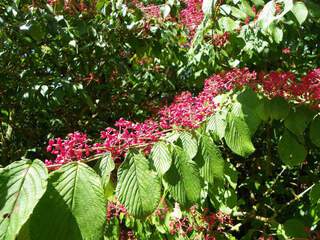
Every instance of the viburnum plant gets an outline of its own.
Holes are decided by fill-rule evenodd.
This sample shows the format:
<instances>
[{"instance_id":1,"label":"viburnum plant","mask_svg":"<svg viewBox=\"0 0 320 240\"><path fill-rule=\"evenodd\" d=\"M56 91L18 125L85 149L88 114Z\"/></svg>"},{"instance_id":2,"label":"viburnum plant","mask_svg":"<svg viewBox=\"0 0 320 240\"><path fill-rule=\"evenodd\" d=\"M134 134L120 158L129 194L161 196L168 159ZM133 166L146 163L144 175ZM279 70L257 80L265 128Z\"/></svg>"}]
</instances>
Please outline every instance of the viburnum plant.
<instances>
[{"instance_id":1,"label":"viburnum plant","mask_svg":"<svg viewBox=\"0 0 320 240\"><path fill-rule=\"evenodd\" d=\"M179 95L172 104L160 110L157 117L141 123L133 123L121 118L114 127L101 131L101 139L96 142L79 132L71 133L64 139L59 138L50 140L47 150L56 156L53 160L46 160L47 167L39 160L23 160L15 162L0 170L1 214L0 235L1 239L64 239L122 239L241 239L305 238L316 236L320 217L319 207L320 181L319 174L320 120L319 116L320 70L315 69L299 80L290 72L255 73L245 69L236 69L211 76L206 80L204 89L196 96L186 92Z\"/></svg>"},{"instance_id":2,"label":"viburnum plant","mask_svg":"<svg viewBox=\"0 0 320 240\"><path fill-rule=\"evenodd\" d=\"M4 1L0 2L0 62L4 67L0 74L3 81L0 85L0 163L7 167L0 167L0 239L246 239L320 239L320 121L319 16L319 5L314 1L273 0L269 1L208 0L168 1L47 1ZM49 157L43 161L20 158L27 149L36 144L33 155ZM38 152L44 141L48 138L46 151Z\"/></svg>"}]
</instances>

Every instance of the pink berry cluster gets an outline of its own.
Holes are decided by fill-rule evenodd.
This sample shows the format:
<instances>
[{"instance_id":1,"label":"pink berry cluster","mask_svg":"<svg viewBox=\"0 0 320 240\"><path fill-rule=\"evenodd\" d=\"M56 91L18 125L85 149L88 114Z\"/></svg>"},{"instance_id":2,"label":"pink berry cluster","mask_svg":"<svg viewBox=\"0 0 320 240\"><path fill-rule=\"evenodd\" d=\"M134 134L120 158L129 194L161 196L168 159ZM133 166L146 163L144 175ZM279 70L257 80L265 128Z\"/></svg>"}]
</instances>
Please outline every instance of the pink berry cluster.
<instances>
[{"instance_id":1,"label":"pink berry cluster","mask_svg":"<svg viewBox=\"0 0 320 240\"><path fill-rule=\"evenodd\" d=\"M228 226L232 226L233 222L230 216L220 211L216 213L210 212L207 208L202 212L198 211L197 207L194 206L190 208L189 214L184 214L179 218L175 217L170 220L169 225L169 233L172 235L177 235L181 236L186 237L194 232L201 233L204 235L206 240L216 240L215 235L224 231Z\"/></svg>"},{"instance_id":2,"label":"pink berry cluster","mask_svg":"<svg viewBox=\"0 0 320 240\"><path fill-rule=\"evenodd\" d=\"M82 12L86 12L89 10L89 6L83 0L79 2L68 0L64 0L63 3L63 7L64 11L69 13ZM61 1L59 0L47 0L47 3L52 6L54 7L61 4Z\"/></svg>"},{"instance_id":3,"label":"pink berry cluster","mask_svg":"<svg viewBox=\"0 0 320 240\"><path fill-rule=\"evenodd\" d=\"M149 17L160 18L161 16L160 7L157 5L151 4L147 6L142 6L141 9L147 17Z\"/></svg>"},{"instance_id":4,"label":"pink berry cluster","mask_svg":"<svg viewBox=\"0 0 320 240\"><path fill-rule=\"evenodd\" d=\"M152 144L157 141L164 133L159 127L159 123L151 119L147 119L147 120L141 123L134 123L130 121L120 118L115 124L115 128L108 127L108 128L100 133L101 139L105 142L93 144L98 149L97 151L98 153L102 152L106 150L110 151L114 157L123 157L129 148L135 146L144 148L145 153L148 153L151 149Z\"/></svg>"},{"instance_id":5,"label":"pink berry cluster","mask_svg":"<svg viewBox=\"0 0 320 240\"><path fill-rule=\"evenodd\" d=\"M106 217L108 221L110 221L115 218L117 218L121 215L120 214L126 215L127 214L127 210L126 209L123 205L118 202L116 202L108 201L107 209L107 213Z\"/></svg>"},{"instance_id":6,"label":"pink berry cluster","mask_svg":"<svg viewBox=\"0 0 320 240\"><path fill-rule=\"evenodd\" d=\"M299 80L296 77L293 73L287 72L258 73L244 69L233 69L229 71L214 75L205 80L203 91L194 97L190 92L183 92L177 96L171 104L160 109L154 119L148 119L141 123L135 123L121 118L116 122L114 127L109 127L100 132L100 141L95 143L91 143L85 134L77 132L68 134L65 140L60 138L50 139L47 151L57 156L53 161L46 160L46 165L57 164L64 164L71 161L80 160L107 151L111 152L114 159L122 159L129 148L138 148L143 150L147 154L150 152L152 145L167 133L176 128L182 128L193 129L198 127L209 116L213 114L216 106L213 100L219 93L241 88L245 86L249 86L256 91L261 93L271 98L278 96L301 103L306 102L316 107L320 107L319 103L320 99L320 68L313 70Z\"/></svg>"},{"instance_id":7,"label":"pink berry cluster","mask_svg":"<svg viewBox=\"0 0 320 240\"><path fill-rule=\"evenodd\" d=\"M172 128L176 126L188 128L197 128L201 122L205 120L208 116L212 115L215 105L212 98L216 95L214 91L213 92L206 88L197 96L194 98L190 92L184 92L179 95L175 97L174 102L169 106L165 107L159 111L159 119L161 128L166 129Z\"/></svg>"},{"instance_id":8,"label":"pink berry cluster","mask_svg":"<svg viewBox=\"0 0 320 240\"><path fill-rule=\"evenodd\" d=\"M187 0L186 3L186 8L181 11L180 14L181 23L187 27L188 28L190 37L192 37L195 33L197 28L202 21L204 16L202 9L202 0Z\"/></svg>"},{"instance_id":9,"label":"pink berry cluster","mask_svg":"<svg viewBox=\"0 0 320 240\"><path fill-rule=\"evenodd\" d=\"M191 233L194 229L188 218L188 217L185 216L179 219L176 218L170 221L169 224L169 232L172 236L173 235L177 234L183 237L187 237L189 233Z\"/></svg>"},{"instance_id":10,"label":"pink berry cluster","mask_svg":"<svg viewBox=\"0 0 320 240\"><path fill-rule=\"evenodd\" d=\"M216 213L209 213L207 210L207 213L203 216L203 220L207 223L207 231L212 231L216 229L219 232L223 231L223 225L232 225L233 222L230 216L230 215L224 213L220 211L219 211Z\"/></svg>"},{"instance_id":11,"label":"pink berry cluster","mask_svg":"<svg viewBox=\"0 0 320 240\"><path fill-rule=\"evenodd\" d=\"M308 102L319 107L320 93L320 68L311 71L306 75L301 78L299 81L294 74L290 72L272 72L268 74L260 73L258 77L257 83L261 84L263 88L265 94L271 97L280 96L292 100L299 102Z\"/></svg>"},{"instance_id":12,"label":"pink berry cluster","mask_svg":"<svg viewBox=\"0 0 320 240\"><path fill-rule=\"evenodd\" d=\"M119 240L135 240L136 238L133 231L132 230L128 230L123 228L121 228L120 233Z\"/></svg>"},{"instance_id":13,"label":"pink berry cluster","mask_svg":"<svg viewBox=\"0 0 320 240\"><path fill-rule=\"evenodd\" d=\"M65 139L58 138L49 140L47 148L47 152L52 153L50 154L56 155L54 162L54 164L64 164L71 161L80 160L84 158L89 156L92 150L87 135L79 132L69 133ZM53 162L49 160L45 160L46 165L51 166Z\"/></svg>"},{"instance_id":14,"label":"pink berry cluster","mask_svg":"<svg viewBox=\"0 0 320 240\"><path fill-rule=\"evenodd\" d=\"M255 83L257 76L256 72L250 72L248 68L243 68L241 69L233 69L229 71L214 75L205 80L204 92L205 91L209 93L211 92L216 94L213 95L216 95L221 92L230 91L234 89L240 88L246 85L248 85L252 87L253 83Z\"/></svg>"},{"instance_id":15,"label":"pink berry cluster","mask_svg":"<svg viewBox=\"0 0 320 240\"><path fill-rule=\"evenodd\" d=\"M161 221L165 220L166 214L168 213L169 209L166 205L165 207L159 208L158 208L155 210L154 215L158 217Z\"/></svg>"},{"instance_id":16,"label":"pink berry cluster","mask_svg":"<svg viewBox=\"0 0 320 240\"><path fill-rule=\"evenodd\" d=\"M222 33L224 34L215 34L213 37L213 45L222 48L220 47L224 47L227 43L229 39L230 34L227 32Z\"/></svg>"}]
</instances>

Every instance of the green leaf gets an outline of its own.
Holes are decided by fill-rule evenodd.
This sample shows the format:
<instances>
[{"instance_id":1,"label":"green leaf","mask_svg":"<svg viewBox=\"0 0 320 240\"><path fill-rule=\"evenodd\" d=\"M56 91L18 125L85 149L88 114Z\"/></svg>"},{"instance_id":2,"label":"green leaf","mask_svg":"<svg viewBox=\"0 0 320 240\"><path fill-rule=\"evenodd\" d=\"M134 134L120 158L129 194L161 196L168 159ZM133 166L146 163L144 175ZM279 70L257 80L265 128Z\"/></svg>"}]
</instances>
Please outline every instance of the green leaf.
<instances>
[{"instance_id":1,"label":"green leaf","mask_svg":"<svg viewBox=\"0 0 320 240\"><path fill-rule=\"evenodd\" d=\"M227 116L227 124L225 134L225 139L226 143L231 150L235 153L241 156L245 157L249 155L255 151L255 149L251 141L251 133L249 128L247 124L243 118L238 116L231 112L229 112Z\"/></svg>"},{"instance_id":2,"label":"green leaf","mask_svg":"<svg viewBox=\"0 0 320 240\"><path fill-rule=\"evenodd\" d=\"M110 191L112 188L110 190L112 183L110 183L110 176L115 167L115 165L110 152L108 152L96 163L95 168L97 172L100 176L101 178L102 184L106 198L108 198L110 195Z\"/></svg>"},{"instance_id":3,"label":"green leaf","mask_svg":"<svg viewBox=\"0 0 320 240\"><path fill-rule=\"evenodd\" d=\"M218 181L213 185L209 185L209 195L211 202L215 208L216 208L228 214L232 213L231 212L231 209L236 205L237 201L237 195L235 189L231 188L226 188L223 182L224 181Z\"/></svg>"},{"instance_id":4,"label":"green leaf","mask_svg":"<svg viewBox=\"0 0 320 240\"><path fill-rule=\"evenodd\" d=\"M232 111L239 116L240 116L245 120L247 124L250 129L251 135L253 135L259 126L261 122L261 119L258 114L258 107L260 103L260 100L255 92L250 88L246 88L245 91L241 92L237 97L237 102L233 106L233 107Z\"/></svg>"},{"instance_id":5,"label":"green leaf","mask_svg":"<svg viewBox=\"0 0 320 240\"><path fill-rule=\"evenodd\" d=\"M312 205L315 205L320 204L320 183L317 183L312 189L309 194L310 201Z\"/></svg>"},{"instance_id":6,"label":"green leaf","mask_svg":"<svg viewBox=\"0 0 320 240\"><path fill-rule=\"evenodd\" d=\"M275 2L272 0L270 1L264 5L264 6L258 17L257 21L262 29L267 29L274 20L274 16L276 11L275 6Z\"/></svg>"},{"instance_id":7,"label":"green leaf","mask_svg":"<svg viewBox=\"0 0 320 240\"><path fill-rule=\"evenodd\" d=\"M191 159L195 157L197 153L198 149L197 148L197 141L193 138L192 134L186 131L182 131L179 137L180 141L181 139L181 144L180 144L184 150L188 153Z\"/></svg>"},{"instance_id":8,"label":"green leaf","mask_svg":"<svg viewBox=\"0 0 320 240\"><path fill-rule=\"evenodd\" d=\"M259 103L259 104L257 108L257 113L260 118L264 121L267 122L271 116L271 110L272 112L270 101L266 98L262 98Z\"/></svg>"},{"instance_id":9,"label":"green leaf","mask_svg":"<svg viewBox=\"0 0 320 240\"><path fill-rule=\"evenodd\" d=\"M263 6L265 4L264 1L265 0L252 0L253 4L257 6Z\"/></svg>"},{"instance_id":10,"label":"green leaf","mask_svg":"<svg viewBox=\"0 0 320 240\"><path fill-rule=\"evenodd\" d=\"M307 108L303 106L296 109L293 109L289 114L284 123L286 127L287 128L293 133L297 135L297 136L301 136L304 132L304 131L312 119L313 115L312 111Z\"/></svg>"},{"instance_id":11,"label":"green leaf","mask_svg":"<svg viewBox=\"0 0 320 240\"><path fill-rule=\"evenodd\" d=\"M45 33L43 29L39 23L35 22L28 22L20 27L21 32L22 31L26 31L27 34L31 36L34 40L38 41L42 40L42 39L45 35Z\"/></svg>"},{"instance_id":12,"label":"green leaf","mask_svg":"<svg viewBox=\"0 0 320 240\"><path fill-rule=\"evenodd\" d=\"M224 170L225 177L227 181L233 189L236 189L237 185L238 177L239 173L233 165L227 161L225 161L225 165Z\"/></svg>"},{"instance_id":13,"label":"green leaf","mask_svg":"<svg viewBox=\"0 0 320 240\"><path fill-rule=\"evenodd\" d=\"M231 8L232 12L232 16L233 16L238 19L245 20L247 16L246 13L245 13L239 9L233 6Z\"/></svg>"},{"instance_id":14,"label":"green leaf","mask_svg":"<svg viewBox=\"0 0 320 240\"><path fill-rule=\"evenodd\" d=\"M255 133L261 122L261 120L257 114L254 108L249 106L245 104L241 104L240 102L235 102L232 107L232 113L236 116L238 116L245 120L246 123L249 128L251 136Z\"/></svg>"},{"instance_id":15,"label":"green leaf","mask_svg":"<svg viewBox=\"0 0 320 240\"><path fill-rule=\"evenodd\" d=\"M151 158L153 161L156 169L159 174L162 175L166 173L169 169L171 165L172 161L172 158L169 150L167 145L163 142L159 142L155 143L151 151L151 155L150 153Z\"/></svg>"},{"instance_id":16,"label":"green leaf","mask_svg":"<svg viewBox=\"0 0 320 240\"><path fill-rule=\"evenodd\" d=\"M111 172L115 169L115 165L110 152L106 152L103 157L96 163L95 168L98 174L102 177L102 181L103 183L107 183L109 180Z\"/></svg>"},{"instance_id":17,"label":"green leaf","mask_svg":"<svg viewBox=\"0 0 320 240\"><path fill-rule=\"evenodd\" d=\"M272 31L272 34L274 39L277 44L278 44L282 41L283 37L283 33L282 29L278 27L274 27Z\"/></svg>"},{"instance_id":18,"label":"green leaf","mask_svg":"<svg viewBox=\"0 0 320 240\"><path fill-rule=\"evenodd\" d=\"M206 181L212 184L213 184L215 179L218 178L223 179L224 175L224 161L221 155L221 153L219 149L214 143L212 139L207 135L201 135L199 141L199 150L197 156L196 154L195 160L197 163L200 169L200 174L204 179Z\"/></svg>"},{"instance_id":19,"label":"green leaf","mask_svg":"<svg viewBox=\"0 0 320 240\"><path fill-rule=\"evenodd\" d=\"M255 15L255 14L252 9L252 8L248 2L249 1L243 0L241 2L241 8L243 12L244 12L249 16L254 17Z\"/></svg>"},{"instance_id":20,"label":"green leaf","mask_svg":"<svg viewBox=\"0 0 320 240\"><path fill-rule=\"evenodd\" d=\"M295 136L288 131L286 131L282 137L279 143L278 147L278 151L280 158L286 165L291 166L296 166L302 163L305 159L307 155L307 151L303 145L299 143Z\"/></svg>"},{"instance_id":21,"label":"green leaf","mask_svg":"<svg viewBox=\"0 0 320 240\"><path fill-rule=\"evenodd\" d=\"M229 17L222 17L220 18L219 18L218 22L220 27L226 31L230 32L233 31L239 27L239 23L235 21Z\"/></svg>"},{"instance_id":22,"label":"green leaf","mask_svg":"<svg viewBox=\"0 0 320 240\"><path fill-rule=\"evenodd\" d=\"M165 18L169 16L171 9L172 8L168 5L165 5L160 8L160 9L162 17Z\"/></svg>"},{"instance_id":23,"label":"green leaf","mask_svg":"<svg viewBox=\"0 0 320 240\"><path fill-rule=\"evenodd\" d=\"M152 170L149 162L142 153L137 153L129 152L125 160L121 165L118 171L118 181L116 189L116 194L120 202L127 208L128 212L134 216L139 218L144 217L151 214L157 207L159 203L160 199L161 189L160 181L155 171Z\"/></svg>"},{"instance_id":24,"label":"green leaf","mask_svg":"<svg viewBox=\"0 0 320 240\"><path fill-rule=\"evenodd\" d=\"M273 98L270 102L270 115L272 119L279 120L284 119L288 116L289 112L289 106L287 102L287 101L280 97L275 97L277 98Z\"/></svg>"},{"instance_id":25,"label":"green leaf","mask_svg":"<svg viewBox=\"0 0 320 240\"><path fill-rule=\"evenodd\" d=\"M318 147L320 147L320 117L319 115L315 118L314 118L312 122L311 122L309 135L312 142L314 144Z\"/></svg>"},{"instance_id":26,"label":"green leaf","mask_svg":"<svg viewBox=\"0 0 320 240\"><path fill-rule=\"evenodd\" d=\"M196 164L184 150L178 146L174 146L173 159L173 163L171 167L168 172L164 176L164 180L167 184L170 192L173 198L179 203L183 206L189 206L195 203L199 200L200 196L201 189L200 178L199 170Z\"/></svg>"},{"instance_id":27,"label":"green leaf","mask_svg":"<svg viewBox=\"0 0 320 240\"><path fill-rule=\"evenodd\" d=\"M288 220L284 223L284 229L287 236L297 238L307 238L308 236L308 235L305 231L305 225L304 221L297 218L293 218Z\"/></svg>"},{"instance_id":28,"label":"green leaf","mask_svg":"<svg viewBox=\"0 0 320 240\"><path fill-rule=\"evenodd\" d=\"M293 11L292 12L296 18L300 25L302 25L306 19L308 15L308 10L304 3L300 1L296 1L298 2L295 2L293 7L291 11Z\"/></svg>"},{"instance_id":29,"label":"green leaf","mask_svg":"<svg viewBox=\"0 0 320 240\"><path fill-rule=\"evenodd\" d=\"M21 161L16 161L5 168L0 170L0 239L11 240L15 240L21 228L28 220L39 200L46 191L48 174L45 165L40 160L28 161L23 160Z\"/></svg>"},{"instance_id":30,"label":"green leaf","mask_svg":"<svg viewBox=\"0 0 320 240\"><path fill-rule=\"evenodd\" d=\"M202 6L202 10L204 14L210 14L211 16L213 8L215 4L216 0L203 0Z\"/></svg>"},{"instance_id":31,"label":"green leaf","mask_svg":"<svg viewBox=\"0 0 320 240\"><path fill-rule=\"evenodd\" d=\"M207 132L211 132L217 136L221 139L224 137L225 133L226 124L225 117L221 114L223 113L216 113L210 117L207 124L206 130Z\"/></svg>"},{"instance_id":32,"label":"green leaf","mask_svg":"<svg viewBox=\"0 0 320 240\"><path fill-rule=\"evenodd\" d=\"M238 102L239 102L243 105L245 105L250 108L255 109L257 108L260 102L259 98L258 97L256 92L255 92L250 88L246 88L245 91L241 92L237 97Z\"/></svg>"},{"instance_id":33,"label":"green leaf","mask_svg":"<svg viewBox=\"0 0 320 240\"><path fill-rule=\"evenodd\" d=\"M71 240L82 239L101 239L104 231L106 209L105 202L104 193L100 178L94 170L85 164L80 162L72 162L63 166L58 170L55 171L50 175L48 189L46 193L37 206L31 219L30 226L31 240L54 239L67 239ZM48 225L50 222L50 228Z\"/></svg>"}]
</instances>

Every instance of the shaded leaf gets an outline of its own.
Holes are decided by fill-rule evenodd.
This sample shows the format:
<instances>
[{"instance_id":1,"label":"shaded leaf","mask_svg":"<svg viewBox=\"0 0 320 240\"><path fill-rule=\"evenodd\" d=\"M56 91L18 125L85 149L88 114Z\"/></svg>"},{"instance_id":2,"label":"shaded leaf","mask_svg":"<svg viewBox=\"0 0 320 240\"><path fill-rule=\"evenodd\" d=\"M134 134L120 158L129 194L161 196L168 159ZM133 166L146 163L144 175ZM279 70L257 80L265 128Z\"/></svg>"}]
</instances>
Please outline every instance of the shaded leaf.
<instances>
[{"instance_id":1,"label":"shaded leaf","mask_svg":"<svg viewBox=\"0 0 320 240\"><path fill-rule=\"evenodd\" d=\"M307 152L304 146L297 141L296 136L295 136L288 131L286 131L282 137L280 141L278 146L278 150L280 158L286 165L291 166L296 166L303 162L306 158Z\"/></svg>"},{"instance_id":2,"label":"shaded leaf","mask_svg":"<svg viewBox=\"0 0 320 240\"><path fill-rule=\"evenodd\" d=\"M21 228L27 221L39 200L45 192L47 185L47 170L44 164L40 160L28 161L23 160L21 161L16 161L5 168L0 170L0 239L10 240L14 240L17 236Z\"/></svg>"},{"instance_id":3,"label":"shaded leaf","mask_svg":"<svg viewBox=\"0 0 320 240\"><path fill-rule=\"evenodd\" d=\"M95 239L102 239L104 228L106 218L105 217L106 210L104 193L100 178L94 170L85 164L80 162L71 162L61 167L50 175L48 189L46 193L35 210L35 214L33 216L30 223L32 239ZM50 227L47 226L50 222Z\"/></svg>"},{"instance_id":4,"label":"shaded leaf","mask_svg":"<svg viewBox=\"0 0 320 240\"><path fill-rule=\"evenodd\" d=\"M284 123L285 125L290 131L298 136L303 134L305 132L304 131L312 119L313 115L312 111L305 107L300 107L296 109L292 109L287 118L286 118Z\"/></svg>"},{"instance_id":5,"label":"shaded leaf","mask_svg":"<svg viewBox=\"0 0 320 240\"><path fill-rule=\"evenodd\" d=\"M320 116L317 116L311 123L310 127L310 131L309 133L310 139L314 145L315 144L318 147L320 147Z\"/></svg>"}]
</instances>

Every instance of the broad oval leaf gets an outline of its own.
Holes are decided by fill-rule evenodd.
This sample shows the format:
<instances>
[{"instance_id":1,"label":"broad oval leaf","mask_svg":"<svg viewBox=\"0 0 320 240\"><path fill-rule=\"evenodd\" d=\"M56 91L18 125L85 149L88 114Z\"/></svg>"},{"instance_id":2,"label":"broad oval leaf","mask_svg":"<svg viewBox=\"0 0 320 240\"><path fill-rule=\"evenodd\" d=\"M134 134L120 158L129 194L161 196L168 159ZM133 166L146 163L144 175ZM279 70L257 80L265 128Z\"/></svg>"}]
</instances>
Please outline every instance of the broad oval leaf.
<instances>
[{"instance_id":1,"label":"broad oval leaf","mask_svg":"<svg viewBox=\"0 0 320 240\"><path fill-rule=\"evenodd\" d=\"M197 142L193 137L191 133L184 131L180 134L179 138L181 141L181 145L184 150L188 153L191 159L195 157L197 153L198 149L197 148Z\"/></svg>"},{"instance_id":2,"label":"broad oval leaf","mask_svg":"<svg viewBox=\"0 0 320 240\"><path fill-rule=\"evenodd\" d=\"M21 161L16 161L0 171L0 239L11 240L15 240L21 228L30 216L39 200L46 191L48 174L45 166L40 160L28 161L23 160Z\"/></svg>"},{"instance_id":3,"label":"broad oval leaf","mask_svg":"<svg viewBox=\"0 0 320 240\"><path fill-rule=\"evenodd\" d=\"M226 143L231 150L235 153L241 156L245 157L249 155L255 151L255 149L252 143L251 138L251 133L249 128L247 124L243 118L234 114L235 113L229 112L227 116L227 124L225 132L225 139Z\"/></svg>"},{"instance_id":4,"label":"broad oval leaf","mask_svg":"<svg viewBox=\"0 0 320 240\"><path fill-rule=\"evenodd\" d=\"M195 160L200 168L200 174L203 178L203 179L209 183L213 184L215 179L219 178L222 179L224 178L224 161L221 155L221 153L219 149L214 143L212 139L207 135L201 135L200 139L199 140L199 150L197 156L196 154Z\"/></svg>"},{"instance_id":5,"label":"broad oval leaf","mask_svg":"<svg viewBox=\"0 0 320 240\"><path fill-rule=\"evenodd\" d=\"M184 150L178 146L174 146L173 157L173 163L170 168L168 172L164 175L164 179L168 186L170 192L174 199L183 206L189 206L193 204L199 200L200 196L201 189L200 178L199 170L196 164Z\"/></svg>"},{"instance_id":6,"label":"broad oval leaf","mask_svg":"<svg viewBox=\"0 0 320 240\"><path fill-rule=\"evenodd\" d=\"M312 205L315 205L320 204L320 182L319 182L315 184L309 194L310 201Z\"/></svg>"},{"instance_id":7,"label":"broad oval leaf","mask_svg":"<svg viewBox=\"0 0 320 240\"><path fill-rule=\"evenodd\" d=\"M281 43L281 42L283 38L283 30L280 28L276 26L272 29L272 34L274 39L277 44Z\"/></svg>"},{"instance_id":8,"label":"broad oval leaf","mask_svg":"<svg viewBox=\"0 0 320 240\"><path fill-rule=\"evenodd\" d=\"M271 116L271 110L272 112L271 105L271 101L270 101L265 97L261 99L257 107L257 114L263 121L267 122Z\"/></svg>"},{"instance_id":9,"label":"broad oval leaf","mask_svg":"<svg viewBox=\"0 0 320 240\"><path fill-rule=\"evenodd\" d=\"M300 1L296 1L298 2L295 2L293 7L291 11L293 11L292 12L296 18L300 25L302 25L306 19L308 15L308 10L304 3Z\"/></svg>"},{"instance_id":10,"label":"broad oval leaf","mask_svg":"<svg viewBox=\"0 0 320 240\"><path fill-rule=\"evenodd\" d=\"M289 106L286 100L285 100L281 97L275 97L277 98L273 98L270 102L270 114L272 119L279 120L284 119L288 116L289 112Z\"/></svg>"},{"instance_id":11,"label":"broad oval leaf","mask_svg":"<svg viewBox=\"0 0 320 240\"><path fill-rule=\"evenodd\" d=\"M303 219L297 218L290 218L292 219L288 219L283 225L283 226L285 233L288 237L292 237L294 239L307 239L308 237L308 235L305 230L305 225L306 225Z\"/></svg>"},{"instance_id":12,"label":"broad oval leaf","mask_svg":"<svg viewBox=\"0 0 320 240\"><path fill-rule=\"evenodd\" d=\"M114 189L113 185L112 180L110 181L111 172L114 170L115 166L115 165L110 152L106 152L103 157L96 163L95 168L96 172L100 175L106 199L112 195Z\"/></svg>"},{"instance_id":13,"label":"broad oval leaf","mask_svg":"<svg viewBox=\"0 0 320 240\"><path fill-rule=\"evenodd\" d=\"M221 139L224 137L225 133L226 124L225 117L220 113L215 113L209 118L206 129L207 132L211 132L215 135L219 137Z\"/></svg>"},{"instance_id":14,"label":"broad oval leaf","mask_svg":"<svg viewBox=\"0 0 320 240\"><path fill-rule=\"evenodd\" d=\"M101 177L103 185L104 186L108 184L110 177L111 172L114 170L115 166L115 165L110 152L107 152L97 163L95 166L95 168L97 172Z\"/></svg>"},{"instance_id":15,"label":"broad oval leaf","mask_svg":"<svg viewBox=\"0 0 320 240\"><path fill-rule=\"evenodd\" d=\"M171 153L170 152L167 145L163 142L158 142L156 143L155 143L151 151L151 155L150 155L154 163L156 169L159 174L162 175L166 173L169 169L171 165L172 161Z\"/></svg>"},{"instance_id":16,"label":"broad oval leaf","mask_svg":"<svg viewBox=\"0 0 320 240\"><path fill-rule=\"evenodd\" d=\"M291 130L290 131L298 136L301 136L304 132L304 131L312 119L313 115L313 112L307 108L303 106L296 109L293 109L289 114L285 120L284 123L287 129Z\"/></svg>"},{"instance_id":17,"label":"broad oval leaf","mask_svg":"<svg viewBox=\"0 0 320 240\"><path fill-rule=\"evenodd\" d=\"M65 165L55 171L50 175L48 189L46 193L39 203L35 211L30 224L31 239L41 240L44 239L67 239L71 240L82 239L101 239L104 231L106 207L103 188L100 178L94 170L85 164L80 162L73 162ZM50 222L50 227L47 226Z\"/></svg>"},{"instance_id":18,"label":"broad oval leaf","mask_svg":"<svg viewBox=\"0 0 320 240\"><path fill-rule=\"evenodd\" d=\"M288 131L286 131L282 137L279 143L278 147L278 151L280 158L286 165L291 166L296 166L303 162L306 158L307 152L304 146L298 142L298 141L295 136Z\"/></svg>"},{"instance_id":19,"label":"broad oval leaf","mask_svg":"<svg viewBox=\"0 0 320 240\"><path fill-rule=\"evenodd\" d=\"M317 116L311 123L310 127L310 131L309 136L310 134L310 139L314 145L315 144L318 147L320 147L320 116Z\"/></svg>"},{"instance_id":20,"label":"broad oval leaf","mask_svg":"<svg viewBox=\"0 0 320 240\"><path fill-rule=\"evenodd\" d=\"M247 104L242 104L239 102L235 102L232 107L232 110L231 110L234 115L237 116L241 117L246 123L249 128L251 136L254 135L254 134L258 128L261 122L261 119L256 112L254 108L248 107Z\"/></svg>"},{"instance_id":21,"label":"broad oval leaf","mask_svg":"<svg viewBox=\"0 0 320 240\"><path fill-rule=\"evenodd\" d=\"M125 206L129 213L138 218L140 217L144 217L151 214L157 207L159 203L160 199L161 191L161 186L160 181L155 171L152 170L149 162L147 158L141 153L137 153L129 152L125 160L120 167L118 171L118 181L116 189L116 193L119 200Z\"/></svg>"}]
</instances>

